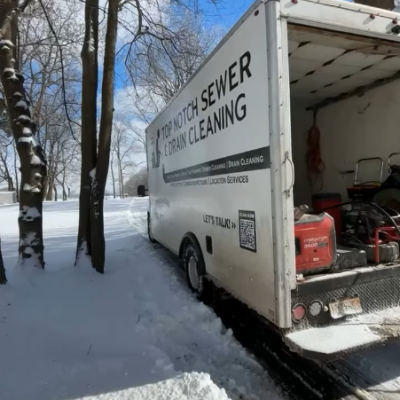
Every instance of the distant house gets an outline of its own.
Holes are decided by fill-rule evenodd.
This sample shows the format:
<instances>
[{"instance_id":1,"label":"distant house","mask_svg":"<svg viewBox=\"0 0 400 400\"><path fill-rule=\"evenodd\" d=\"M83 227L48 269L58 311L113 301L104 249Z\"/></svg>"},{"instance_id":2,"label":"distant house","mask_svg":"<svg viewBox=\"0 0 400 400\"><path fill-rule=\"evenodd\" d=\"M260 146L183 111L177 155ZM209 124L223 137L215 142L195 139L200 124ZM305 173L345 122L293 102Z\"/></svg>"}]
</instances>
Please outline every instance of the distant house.
<instances>
[{"instance_id":1,"label":"distant house","mask_svg":"<svg viewBox=\"0 0 400 400\"><path fill-rule=\"evenodd\" d=\"M4 188L0 188L0 205L13 204L17 202L16 196L16 192L14 191L8 191L8 189L3 187Z\"/></svg>"}]
</instances>

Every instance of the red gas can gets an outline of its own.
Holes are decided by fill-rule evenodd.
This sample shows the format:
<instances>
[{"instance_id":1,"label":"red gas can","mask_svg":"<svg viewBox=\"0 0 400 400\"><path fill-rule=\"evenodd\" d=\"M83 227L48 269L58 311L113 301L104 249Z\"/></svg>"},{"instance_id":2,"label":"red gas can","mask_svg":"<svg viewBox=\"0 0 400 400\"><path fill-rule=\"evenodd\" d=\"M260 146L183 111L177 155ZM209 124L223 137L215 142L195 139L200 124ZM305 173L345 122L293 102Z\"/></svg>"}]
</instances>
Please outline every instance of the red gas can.
<instances>
[{"instance_id":1,"label":"red gas can","mask_svg":"<svg viewBox=\"0 0 400 400\"><path fill-rule=\"evenodd\" d=\"M314 212L321 212L330 207L337 206L326 211L334 220L336 234L340 236L341 230L341 207L339 206L342 202L341 194L337 193L317 193L312 196L312 205Z\"/></svg>"}]
</instances>

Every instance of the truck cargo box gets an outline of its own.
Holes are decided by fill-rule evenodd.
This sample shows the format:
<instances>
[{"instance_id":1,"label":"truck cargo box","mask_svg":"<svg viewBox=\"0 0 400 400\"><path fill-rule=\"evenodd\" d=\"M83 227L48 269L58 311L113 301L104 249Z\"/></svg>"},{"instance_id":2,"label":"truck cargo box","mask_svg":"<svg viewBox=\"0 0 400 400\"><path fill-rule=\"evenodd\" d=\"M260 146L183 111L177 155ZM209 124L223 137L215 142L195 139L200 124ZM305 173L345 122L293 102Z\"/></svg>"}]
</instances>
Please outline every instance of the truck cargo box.
<instances>
[{"instance_id":1,"label":"truck cargo box","mask_svg":"<svg viewBox=\"0 0 400 400\"><path fill-rule=\"evenodd\" d=\"M353 175L348 173L360 158L380 157L384 159L396 149L400 152L400 137L397 131L398 105L400 101L400 44L398 14L351 3L329 0L269 1L256 2L215 49L175 97L146 130L149 177L149 231L151 237L178 255L186 269L189 287L200 296L206 279L224 288L280 330L290 348L310 357L328 359L397 337L400 333L394 327L399 311L400 264L396 261L388 265L371 265L331 272L325 269L314 276L300 278L296 270L296 244L294 230L294 205L310 204L314 192L333 192L348 200L346 188L352 184ZM319 130L321 157L325 166L317 182L311 181L305 160L307 153L307 132L315 123ZM325 242L315 242L316 262L319 249Z\"/></svg>"}]
</instances>

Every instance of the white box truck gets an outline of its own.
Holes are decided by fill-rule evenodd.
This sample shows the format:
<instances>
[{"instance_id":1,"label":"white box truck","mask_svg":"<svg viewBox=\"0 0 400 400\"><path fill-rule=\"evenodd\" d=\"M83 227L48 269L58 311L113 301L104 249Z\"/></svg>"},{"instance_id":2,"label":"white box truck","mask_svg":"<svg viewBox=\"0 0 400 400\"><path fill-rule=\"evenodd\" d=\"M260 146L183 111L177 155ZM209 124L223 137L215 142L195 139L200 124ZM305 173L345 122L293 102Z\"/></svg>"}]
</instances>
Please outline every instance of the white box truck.
<instances>
[{"instance_id":1,"label":"white box truck","mask_svg":"<svg viewBox=\"0 0 400 400\"><path fill-rule=\"evenodd\" d=\"M265 321L281 331L284 340L291 349L311 358L328 359L396 338L400 331L400 265L397 261L400 232L396 222L397 168L381 168L389 155L400 150L400 14L351 3L332 0L258 0L243 16L174 98L146 129L149 182L149 236L179 256L185 268L190 288L201 296L208 280L223 288L257 312ZM295 217L295 206L310 203L319 196L340 196L340 207L334 205ZM363 202L358 195L368 191L374 195ZM349 258L339 252L339 245L344 243ZM321 187L316 187L312 173L316 173ZM372 177L376 163L378 177ZM360 184L362 170L366 176ZM392 194L389 206L387 192ZM358 177L352 176L356 166ZM346 257L340 266L339 257Z\"/></svg>"}]
</instances>

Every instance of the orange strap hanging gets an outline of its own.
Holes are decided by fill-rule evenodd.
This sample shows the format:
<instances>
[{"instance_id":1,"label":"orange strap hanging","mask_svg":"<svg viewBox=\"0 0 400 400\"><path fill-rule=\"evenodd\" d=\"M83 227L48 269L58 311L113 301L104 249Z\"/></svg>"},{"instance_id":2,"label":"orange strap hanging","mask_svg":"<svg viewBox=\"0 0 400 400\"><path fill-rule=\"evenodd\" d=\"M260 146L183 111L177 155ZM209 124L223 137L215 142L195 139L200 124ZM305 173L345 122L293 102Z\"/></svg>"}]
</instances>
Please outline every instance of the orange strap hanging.
<instances>
[{"instance_id":1,"label":"orange strap hanging","mask_svg":"<svg viewBox=\"0 0 400 400\"><path fill-rule=\"evenodd\" d=\"M323 184L322 178L322 174L325 168L325 165L321 157L320 140L320 131L316 123L317 111L314 111L313 120L313 125L307 133L307 148L305 161L307 166L307 177L311 186L313 192L317 192L322 190ZM318 182L320 182L320 187L315 191L315 187Z\"/></svg>"}]
</instances>

